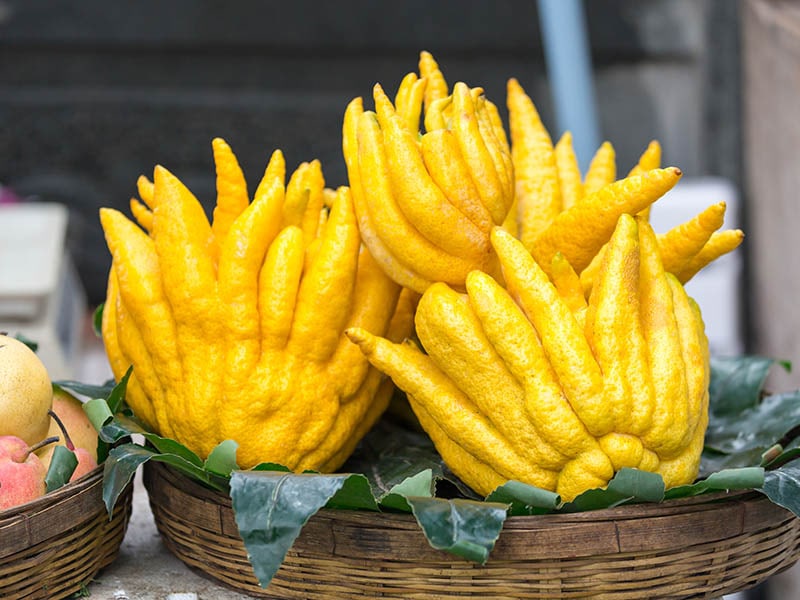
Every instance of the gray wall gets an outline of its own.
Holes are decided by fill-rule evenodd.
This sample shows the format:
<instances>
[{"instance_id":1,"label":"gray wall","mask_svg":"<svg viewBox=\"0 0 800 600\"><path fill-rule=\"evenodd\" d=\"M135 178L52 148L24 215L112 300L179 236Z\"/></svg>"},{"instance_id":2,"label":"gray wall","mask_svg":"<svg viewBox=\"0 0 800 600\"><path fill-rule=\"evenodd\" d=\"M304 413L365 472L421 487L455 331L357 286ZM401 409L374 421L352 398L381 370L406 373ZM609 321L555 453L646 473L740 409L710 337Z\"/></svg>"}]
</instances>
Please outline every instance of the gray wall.
<instances>
[{"instance_id":1,"label":"gray wall","mask_svg":"<svg viewBox=\"0 0 800 600\"><path fill-rule=\"evenodd\" d=\"M315 1L130 1L0 0L0 182L28 196L65 202L71 207L70 243L92 303L101 302L109 260L96 216L99 206L126 207L140 173L150 174L158 162L174 172L209 206L214 195L210 139L224 136L238 155L253 186L273 148L281 147L290 166L319 157L331 186L346 183L340 149L341 116L347 102L356 95L368 96L376 80L392 90L406 72L414 70L420 49L433 51L448 80L483 86L498 104L504 104L506 79L517 76L538 105L553 135L557 135L546 79L534 0L457 0L382 2L365 0ZM586 2L602 135L616 146L620 170L629 168L652 137L664 145L665 162L680 166L688 175L719 174L738 179L739 167L737 3L725 0L594 0Z\"/></svg>"}]
</instances>

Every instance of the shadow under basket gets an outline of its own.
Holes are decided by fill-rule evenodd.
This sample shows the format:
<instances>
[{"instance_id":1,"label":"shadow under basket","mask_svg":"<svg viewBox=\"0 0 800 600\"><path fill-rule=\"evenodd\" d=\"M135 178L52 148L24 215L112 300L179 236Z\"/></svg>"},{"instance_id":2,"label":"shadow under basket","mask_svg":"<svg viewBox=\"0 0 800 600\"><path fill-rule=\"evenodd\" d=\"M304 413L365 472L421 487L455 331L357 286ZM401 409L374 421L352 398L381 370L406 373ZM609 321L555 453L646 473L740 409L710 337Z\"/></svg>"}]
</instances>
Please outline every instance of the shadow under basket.
<instances>
[{"instance_id":1,"label":"shadow under basket","mask_svg":"<svg viewBox=\"0 0 800 600\"><path fill-rule=\"evenodd\" d=\"M80 479L30 502L0 512L0 599L55 599L68 597L90 582L98 572L116 559L130 517L132 501L132 486L128 486L120 497L110 520L102 499L103 467L99 466Z\"/></svg>"},{"instance_id":2,"label":"shadow under basket","mask_svg":"<svg viewBox=\"0 0 800 600\"><path fill-rule=\"evenodd\" d=\"M430 547L412 515L323 509L310 519L267 589L260 588L239 535L229 496L206 488L157 462L145 464L144 480L158 529L167 547L189 567L249 595L270 598L383 598L428 599L448 597L552 599L567 598L641 599L646 598L712 598L747 589L790 567L800 556L800 519L757 492L722 493L647 505L636 505L581 513L508 518L487 564L481 566Z\"/></svg>"}]
</instances>

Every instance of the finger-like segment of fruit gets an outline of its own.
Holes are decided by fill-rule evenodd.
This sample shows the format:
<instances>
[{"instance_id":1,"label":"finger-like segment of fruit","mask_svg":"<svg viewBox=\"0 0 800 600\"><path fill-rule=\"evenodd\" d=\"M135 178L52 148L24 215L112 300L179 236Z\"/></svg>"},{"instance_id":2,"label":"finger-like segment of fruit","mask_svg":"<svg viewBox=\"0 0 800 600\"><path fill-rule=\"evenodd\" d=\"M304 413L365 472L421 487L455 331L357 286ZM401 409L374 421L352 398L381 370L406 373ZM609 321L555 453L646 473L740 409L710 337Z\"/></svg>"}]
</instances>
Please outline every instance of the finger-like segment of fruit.
<instances>
[{"instance_id":1,"label":"finger-like segment of fruit","mask_svg":"<svg viewBox=\"0 0 800 600\"><path fill-rule=\"evenodd\" d=\"M343 123L342 137L343 153L347 170L349 182L360 233L363 240L370 252L390 277L402 286L415 290L424 290L432 282L425 279L400 261L387 247L378 234L370 216L366 197L362 186L358 153L358 122L363 112L363 102L361 98L355 98L348 105L345 112Z\"/></svg>"},{"instance_id":2,"label":"finger-like segment of fruit","mask_svg":"<svg viewBox=\"0 0 800 600\"><path fill-rule=\"evenodd\" d=\"M520 305L538 333L545 352L572 407L591 432L595 435L610 432L611 416L602 401L602 374L589 345L579 325L547 276L519 241L500 228L495 228L492 233L492 243L499 257L507 289Z\"/></svg>"},{"instance_id":3,"label":"finger-like segment of fruit","mask_svg":"<svg viewBox=\"0 0 800 600\"><path fill-rule=\"evenodd\" d=\"M611 237L620 215L637 213L654 202L672 188L680 178L682 172L674 167L657 169L642 175L619 180L584 198L582 202L560 213L532 244L526 246L542 268L548 269L556 252L560 251L578 273L585 269L600 249Z\"/></svg>"},{"instance_id":4,"label":"finger-like segment of fruit","mask_svg":"<svg viewBox=\"0 0 800 600\"><path fill-rule=\"evenodd\" d=\"M402 80L395 98L394 103L397 113L401 118L404 125L409 131L415 134L419 131L425 87L427 83L425 79L421 79L413 72L407 74Z\"/></svg>"},{"instance_id":5,"label":"finger-like segment of fruit","mask_svg":"<svg viewBox=\"0 0 800 600\"><path fill-rule=\"evenodd\" d=\"M453 132L447 129L439 129L422 135L420 147L425 166L434 182L452 204L479 229L488 233L493 225L491 215L481 201L476 187L461 153L460 148Z\"/></svg>"},{"instance_id":6,"label":"finger-like segment of fruit","mask_svg":"<svg viewBox=\"0 0 800 600\"><path fill-rule=\"evenodd\" d=\"M583 182L583 189L586 196L590 195L616 180L616 154L611 142L604 141L593 156Z\"/></svg>"},{"instance_id":7,"label":"finger-like segment of fruit","mask_svg":"<svg viewBox=\"0 0 800 600\"><path fill-rule=\"evenodd\" d=\"M261 352L261 341L259 295L259 274L269 247L278 232L281 212L280 194L274 193L257 198L231 224L221 250L218 269L218 291L228 325L229 345L226 358L226 373L235 381L244 381L257 363Z\"/></svg>"},{"instance_id":8,"label":"finger-like segment of fruit","mask_svg":"<svg viewBox=\"0 0 800 600\"><path fill-rule=\"evenodd\" d=\"M562 500L571 501L578 495L586 490L605 487L614 474L614 468L608 456L599 448L586 452L566 464L559 474L555 491L561 496Z\"/></svg>"},{"instance_id":9,"label":"finger-like segment of fruit","mask_svg":"<svg viewBox=\"0 0 800 600\"><path fill-rule=\"evenodd\" d=\"M429 414L424 405L416 400L413 396L409 395L408 400L421 426L433 442L441 456L446 458L446 462L455 475L463 480L470 482L470 487L483 496L487 496L493 491L508 481L507 477L500 474L489 464L469 452L461 445L449 437L433 417Z\"/></svg>"},{"instance_id":10,"label":"finger-like segment of fruit","mask_svg":"<svg viewBox=\"0 0 800 600\"><path fill-rule=\"evenodd\" d=\"M628 177L642 174L653 169L661 168L661 162L662 150L658 140L652 140L640 157L636 165L628 172ZM640 211L639 216L649 220L650 206L649 206Z\"/></svg>"},{"instance_id":11,"label":"finger-like segment of fruit","mask_svg":"<svg viewBox=\"0 0 800 600\"><path fill-rule=\"evenodd\" d=\"M154 184L148 178L141 174L137 179L137 189L141 200L151 211L154 206Z\"/></svg>"},{"instance_id":12,"label":"finger-like segment of fruit","mask_svg":"<svg viewBox=\"0 0 800 600\"><path fill-rule=\"evenodd\" d=\"M584 194L582 178L576 155L574 151L571 131L565 131L557 142L554 149L561 197L562 209L567 209L581 201Z\"/></svg>"},{"instance_id":13,"label":"finger-like segment of fruit","mask_svg":"<svg viewBox=\"0 0 800 600\"><path fill-rule=\"evenodd\" d=\"M450 439L463 447L471 455L485 457L495 470L507 478L533 482L533 485L552 484L555 478L553 473L525 462L468 397L444 374L440 371L431 358L409 344L395 344L359 329L348 329L347 334L353 342L357 343L373 365L391 377L399 387L415 398Z\"/></svg>"},{"instance_id":14,"label":"finger-like segment of fruit","mask_svg":"<svg viewBox=\"0 0 800 600\"><path fill-rule=\"evenodd\" d=\"M350 312L356 275L360 242L349 188L341 187L322 237L319 249L308 271L304 275L299 287L293 325L287 349L297 355L312 361L324 361L330 358L336 348ZM326 321L324 329L319 326L320 307L324 307Z\"/></svg>"},{"instance_id":15,"label":"finger-like segment of fruit","mask_svg":"<svg viewBox=\"0 0 800 600\"><path fill-rule=\"evenodd\" d=\"M491 115L497 112L496 108L483 94L482 88L472 88L471 91L480 133L485 142L487 150L492 159L497 174L499 178L505 203L505 210L508 211L513 203L515 182L513 174L514 170L509 146L502 127L497 128L497 119Z\"/></svg>"},{"instance_id":16,"label":"finger-like segment of fruit","mask_svg":"<svg viewBox=\"0 0 800 600\"><path fill-rule=\"evenodd\" d=\"M362 247L359 253L354 295L346 328L361 328L389 338L391 325L399 309L402 313L413 312L413 307L398 301L402 288L392 281L366 249ZM342 402L348 402L355 394L365 377L369 366L364 360L359 348L345 336L341 336L327 371L331 379L337 382ZM398 342L404 339L412 332L413 322L413 315L404 314L397 317L405 322L398 325Z\"/></svg>"},{"instance_id":17,"label":"finger-like segment of fruit","mask_svg":"<svg viewBox=\"0 0 800 600\"><path fill-rule=\"evenodd\" d=\"M426 84L424 96L424 103L426 112L433 102L449 95L448 86L440 69L438 64L430 52L422 51L419 58L418 65L420 76L426 80Z\"/></svg>"},{"instance_id":18,"label":"finger-like segment of fruit","mask_svg":"<svg viewBox=\"0 0 800 600\"><path fill-rule=\"evenodd\" d=\"M472 259L482 266L490 253L487 230L482 230L455 206L449 200L432 179L425 166L422 155L414 134L405 128L379 85L375 85L375 100L391 185L397 204L410 223L428 240L448 253Z\"/></svg>"},{"instance_id":19,"label":"finger-like segment of fruit","mask_svg":"<svg viewBox=\"0 0 800 600\"><path fill-rule=\"evenodd\" d=\"M452 125L452 95L446 97L437 99L428 106L423 115L423 123L426 132L431 132L443 129L451 129Z\"/></svg>"},{"instance_id":20,"label":"finger-like segment of fruit","mask_svg":"<svg viewBox=\"0 0 800 600\"><path fill-rule=\"evenodd\" d=\"M559 176L554 147L550 136L545 127L533 102L516 79L512 78L507 82L507 103L508 107L512 154L515 177L515 199L517 206L517 218L520 238L527 248L547 229L562 209L561 192L559 186Z\"/></svg>"},{"instance_id":21,"label":"finger-like segment of fruit","mask_svg":"<svg viewBox=\"0 0 800 600\"><path fill-rule=\"evenodd\" d=\"M131 198L129 204L131 212L136 220L143 229L148 232L152 231L153 213L146 205L135 198Z\"/></svg>"},{"instance_id":22,"label":"finger-like segment of fruit","mask_svg":"<svg viewBox=\"0 0 800 600\"><path fill-rule=\"evenodd\" d=\"M603 264L591 294L586 319L586 335L602 372L604 413L600 421L581 419L597 437L616 432L640 435L650 426L653 410L653 386L647 375L648 356L640 318L639 284L640 280L640 249L636 221L629 215L622 215L606 250Z\"/></svg>"},{"instance_id":23,"label":"finger-like segment of fruit","mask_svg":"<svg viewBox=\"0 0 800 600\"><path fill-rule=\"evenodd\" d=\"M683 268L703 247L715 231L723 225L726 209L726 202L719 202L708 207L687 222L678 225L658 237L658 244L665 271L678 274Z\"/></svg>"},{"instance_id":24,"label":"finger-like segment of fruit","mask_svg":"<svg viewBox=\"0 0 800 600\"><path fill-rule=\"evenodd\" d=\"M304 262L304 253L302 231L297 227L286 227L276 236L269 248L258 278L258 293L259 323L261 334L261 345L264 350L280 350L284 348L288 340L292 325L297 297L297 292L302 274Z\"/></svg>"},{"instance_id":25,"label":"finger-like segment of fruit","mask_svg":"<svg viewBox=\"0 0 800 600\"><path fill-rule=\"evenodd\" d=\"M681 283L685 283L692 279L697 273L710 263L724 255L734 250L741 244L744 239L744 233L738 229L731 229L729 230L717 231L713 233L701 250L693 257L675 274Z\"/></svg>"},{"instance_id":26,"label":"finger-like segment of fruit","mask_svg":"<svg viewBox=\"0 0 800 600\"><path fill-rule=\"evenodd\" d=\"M681 485L687 485L693 483L699 470L702 452L704 446L705 436L709 418L708 411L708 393L707 390L704 394L703 404L705 408L701 410L699 422L690 443L680 454L673 458L661 461L656 472L662 476L667 489Z\"/></svg>"},{"instance_id":27,"label":"finger-like segment of fruit","mask_svg":"<svg viewBox=\"0 0 800 600\"><path fill-rule=\"evenodd\" d=\"M669 280L674 278L665 272L660 257L655 235L647 221L641 217L637 217L639 226L640 260L640 294L642 309L641 320L648 350L649 378L654 390L654 402L651 427L642 436L645 446L666 460L685 447L689 440L689 434L694 427L688 405L690 393L687 384L687 374L680 337L679 321L673 300L673 292Z\"/></svg>"},{"instance_id":28,"label":"finger-like segment of fruit","mask_svg":"<svg viewBox=\"0 0 800 600\"><path fill-rule=\"evenodd\" d=\"M262 195L268 192L273 186L277 179L282 189L282 195L285 184L286 170L285 157L280 149L275 149L271 155L265 170L253 196L254 201Z\"/></svg>"},{"instance_id":29,"label":"finger-like segment of fruit","mask_svg":"<svg viewBox=\"0 0 800 600\"><path fill-rule=\"evenodd\" d=\"M574 314L586 308L587 304L580 278L566 259L561 253L556 253L553 258L551 265L551 279L562 299L572 312Z\"/></svg>"},{"instance_id":30,"label":"finger-like segment of fruit","mask_svg":"<svg viewBox=\"0 0 800 600\"><path fill-rule=\"evenodd\" d=\"M211 141L216 171L216 187L217 197L215 206L213 210L212 231L216 252L220 251L230 228L235 220L249 206L249 196L245 178L237 159L230 146L222 138L216 138Z\"/></svg>"},{"instance_id":31,"label":"finger-like segment of fruit","mask_svg":"<svg viewBox=\"0 0 800 600\"><path fill-rule=\"evenodd\" d=\"M461 81L454 85L452 97L453 109L452 129L456 136L463 156L471 172L473 181L480 195L482 202L492 216L493 222L498 225L502 224L511 205L512 199L508 197L504 189L491 154L487 148L487 142L481 134L475 105L470 89Z\"/></svg>"},{"instance_id":32,"label":"finger-like segment of fruit","mask_svg":"<svg viewBox=\"0 0 800 600\"><path fill-rule=\"evenodd\" d=\"M428 240L411 224L397 204L391 184L391 179L379 124L374 113L365 112L359 117L358 138L358 158L361 187L365 197L368 212L377 236L384 242L388 250L406 265L412 265L423 281L441 281L461 287L467 275L475 266L471 260L449 254ZM415 291L423 292L424 288Z\"/></svg>"},{"instance_id":33,"label":"finger-like segment of fruit","mask_svg":"<svg viewBox=\"0 0 800 600\"><path fill-rule=\"evenodd\" d=\"M522 411L534 426L544 442L567 458L573 458L583 453L597 448L595 440L588 432L575 413L565 397L558 380L533 326L506 290L487 274L475 270L467 279L467 286L470 302L488 339L509 371L524 389L525 405Z\"/></svg>"},{"instance_id":34,"label":"finger-like segment of fruit","mask_svg":"<svg viewBox=\"0 0 800 600\"><path fill-rule=\"evenodd\" d=\"M508 370L487 338L479 320L473 311L466 295L458 294L444 284L437 283L432 285L423 295L417 310L416 330L423 347L436 365L477 407L524 459L550 470L559 468L564 462L564 455L554 448L546 445L525 413L525 391Z\"/></svg>"}]
</instances>

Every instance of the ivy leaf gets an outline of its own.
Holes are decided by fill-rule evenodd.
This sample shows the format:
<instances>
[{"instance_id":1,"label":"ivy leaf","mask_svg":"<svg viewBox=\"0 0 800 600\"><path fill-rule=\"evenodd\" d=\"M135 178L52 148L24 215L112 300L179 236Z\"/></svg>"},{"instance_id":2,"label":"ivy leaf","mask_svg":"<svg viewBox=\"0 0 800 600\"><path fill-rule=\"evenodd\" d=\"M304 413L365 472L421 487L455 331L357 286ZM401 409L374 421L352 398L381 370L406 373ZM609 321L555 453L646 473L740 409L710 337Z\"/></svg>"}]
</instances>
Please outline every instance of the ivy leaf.
<instances>
[{"instance_id":1,"label":"ivy leaf","mask_svg":"<svg viewBox=\"0 0 800 600\"><path fill-rule=\"evenodd\" d=\"M771 471L765 473L763 486L758 490L767 495L772 502L789 510L797 516L800 516L800 460L795 462L785 465L778 469Z\"/></svg>"},{"instance_id":2,"label":"ivy leaf","mask_svg":"<svg viewBox=\"0 0 800 600\"><path fill-rule=\"evenodd\" d=\"M554 511L561 503L560 496L556 493L529 485L518 481L510 480L496 489L486 498L487 502L503 503L509 505L509 515L527 515L544 514Z\"/></svg>"},{"instance_id":3,"label":"ivy leaf","mask_svg":"<svg viewBox=\"0 0 800 600\"><path fill-rule=\"evenodd\" d=\"M481 564L485 564L501 531L507 515L507 506L503 504L462 499L448 499L424 497L406 497L408 502L417 521L431 546L437 549L444 550L471 561Z\"/></svg>"},{"instance_id":4,"label":"ivy leaf","mask_svg":"<svg viewBox=\"0 0 800 600\"><path fill-rule=\"evenodd\" d=\"M287 553L307 521L321 508L326 505L343 486L350 475L297 474L278 472L256 471L234 471L231 476L230 493L236 522L255 574L262 587L266 587L280 567Z\"/></svg>"},{"instance_id":5,"label":"ivy leaf","mask_svg":"<svg viewBox=\"0 0 800 600\"><path fill-rule=\"evenodd\" d=\"M48 493L60 488L68 482L78 464L77 458L73 452L61 445L57 445L54 449L48 469L45 478L46 490Z\"/></svg>"}]
</instances>

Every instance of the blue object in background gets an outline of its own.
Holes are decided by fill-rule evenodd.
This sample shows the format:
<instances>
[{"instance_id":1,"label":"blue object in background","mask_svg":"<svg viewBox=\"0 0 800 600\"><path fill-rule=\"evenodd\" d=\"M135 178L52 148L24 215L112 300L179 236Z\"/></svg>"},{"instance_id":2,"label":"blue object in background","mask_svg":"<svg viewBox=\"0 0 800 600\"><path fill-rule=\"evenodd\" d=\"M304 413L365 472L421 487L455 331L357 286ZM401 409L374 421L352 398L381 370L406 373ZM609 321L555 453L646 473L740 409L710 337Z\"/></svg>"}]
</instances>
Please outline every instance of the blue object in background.
<instances>
[{"instance_id":1,"label":"blue object in background","mask_svg":"<svg viewBox=\"0 0 800 600\"><path fill-rule=\"evenodd\" d=\"M548 76L552 92L557 123L558 133L553 142L566 130L573 134L573 145L582 173L586 172L592 157L600 144L600 135L596 109L591 59L585 15L582 0L538 0L539 16Z\"/></svg>"}]
</instances>

